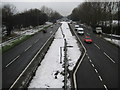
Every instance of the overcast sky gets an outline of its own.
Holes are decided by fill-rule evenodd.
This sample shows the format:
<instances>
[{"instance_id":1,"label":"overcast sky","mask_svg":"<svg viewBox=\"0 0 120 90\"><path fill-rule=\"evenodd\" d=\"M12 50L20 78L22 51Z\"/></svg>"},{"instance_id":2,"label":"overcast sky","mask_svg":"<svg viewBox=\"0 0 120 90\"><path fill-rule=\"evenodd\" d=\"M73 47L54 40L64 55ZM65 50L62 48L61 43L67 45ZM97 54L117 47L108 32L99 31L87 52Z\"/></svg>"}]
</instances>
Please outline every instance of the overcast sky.
<instances>
[{"instance_id":1,"label":"overcast sky","mask_svg":"<svg viewBox=\"0 0 120 90\"><path fill-rule=\"evenodd\" d=\"M71 14L72 10L76 7L81 3L84 1L82 0L3 0L2 2L3 4L8 3L15 5L17 9L19 12L23 11L27 9L36 8L40 9L43 5L47 7L52 8L54 10L55 10L61 14L61 15L66 16Z\"/></svg>"}]
</instances>

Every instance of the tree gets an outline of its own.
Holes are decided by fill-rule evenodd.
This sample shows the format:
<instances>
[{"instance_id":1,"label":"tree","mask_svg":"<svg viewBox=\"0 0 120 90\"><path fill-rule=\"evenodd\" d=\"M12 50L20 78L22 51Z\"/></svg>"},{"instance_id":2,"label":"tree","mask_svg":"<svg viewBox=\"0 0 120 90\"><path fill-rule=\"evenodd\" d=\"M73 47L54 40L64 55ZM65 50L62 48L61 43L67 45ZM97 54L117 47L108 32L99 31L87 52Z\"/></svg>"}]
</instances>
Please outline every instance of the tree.
<instances>
[{"instance_id":1,"label":"tree","mask_svg":"<svg viewBox=\"0 0 120 90\"><path fill-rule=\"evenodd\" d=\"M20 26L25 27L34 26L32 27L44 24L48 19L48 16L44 13L42 12L38 9L30 9L30 10L22 12L23 13L19 13L13 16L15 17L12 19L14 19L14 23L15 27L20 28L22 27Z\"/></svg>"},{"instance_id":2,"label":"tree","mask_svg":"<svg viewBox=\"0 0 120 90\"><path fill-rule=\"evenodd\" d=\"M83 3L78 6L79 7L74 8L71 15L70 14L71 18L71 19L75 20L80 21L89 25L93 26L93 27L99 24L101 20L102 21L111 20L111 15L115 14L115 13L117 9L117 7L118 7L116 2L83 2Z\"/></svg>"},{"instance_id":3,"label":"tree","mask_svg":"<svg viewBox=\"0 0 120 90\"><path fill-rule=\"evenodd\" d=\"M56 20L61 18L63 16L61 15L56 11L52 10L52 9L45 6L42 6L41 8L41 12L46 13L46 14L48 17L49 21L54 22L56 22Z\"/></svg>"},{"instance_id":4,"label":"tree","mask_svg":"<svg viewBox=\"0 0 120 90\"><path fill-rule=\"evenodd\" d=\"M13 5L7 4L3 6L2 9L2 24L6 26L7 31L7 35L10 35L14 25L13 22L13 15L14 15L16 11L16 7Z\"/></svg>"}]
</instances>

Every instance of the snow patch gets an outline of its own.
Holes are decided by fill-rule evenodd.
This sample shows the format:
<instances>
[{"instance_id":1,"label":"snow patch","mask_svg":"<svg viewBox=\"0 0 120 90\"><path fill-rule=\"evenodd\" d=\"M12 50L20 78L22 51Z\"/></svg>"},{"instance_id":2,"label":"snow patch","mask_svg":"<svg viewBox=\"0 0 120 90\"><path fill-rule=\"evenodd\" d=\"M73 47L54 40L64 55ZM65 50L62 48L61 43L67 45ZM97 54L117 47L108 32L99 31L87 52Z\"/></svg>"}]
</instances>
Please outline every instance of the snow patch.
<instances>
[{"instance_id":1,"label":"snow patch","mask_svg":"<svg viewBox=\"0 0 120 90\"><path fill-rule=\"evenodd\" d=\"M109 41L114 44L118 45L120 48L120 40L112 39L112 40L109 38L103 38L108 41Z\"/></svg>"}]
</instances>

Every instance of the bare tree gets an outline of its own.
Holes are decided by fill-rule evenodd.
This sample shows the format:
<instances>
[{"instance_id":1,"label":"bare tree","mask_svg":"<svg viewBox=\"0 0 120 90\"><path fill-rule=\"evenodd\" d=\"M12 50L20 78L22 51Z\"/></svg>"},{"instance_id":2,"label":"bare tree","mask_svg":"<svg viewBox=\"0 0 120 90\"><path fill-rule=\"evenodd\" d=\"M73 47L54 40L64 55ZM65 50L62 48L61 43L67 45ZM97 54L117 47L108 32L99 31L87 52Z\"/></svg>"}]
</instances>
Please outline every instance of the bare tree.
<instances>
[{"instance_id":1,"label":"bare tree","mask_svg":"<svg viewBox=\"0 0 120 90\"><path fill-rule=\"evenodd\" d=\"M13 19L12 21L13 16L16 12L16 7L15 6L10 4L5 4L7 5L3 5L2 10L2 24L6 26L7 30L7 35L10 35L11 33L12 28L13 30Z\"/></svg>"},{"instance_id":2,"label":"bare tree","mask_svg":"<svg viewBox=\"0 0 120 90\"><path fill-rule=\"evenodd\" d=\"M52 9L45 6L42 6L41 9L42 12L47 14L49 18L51 15L54 11Z\"/></svg>"}]
</instances>

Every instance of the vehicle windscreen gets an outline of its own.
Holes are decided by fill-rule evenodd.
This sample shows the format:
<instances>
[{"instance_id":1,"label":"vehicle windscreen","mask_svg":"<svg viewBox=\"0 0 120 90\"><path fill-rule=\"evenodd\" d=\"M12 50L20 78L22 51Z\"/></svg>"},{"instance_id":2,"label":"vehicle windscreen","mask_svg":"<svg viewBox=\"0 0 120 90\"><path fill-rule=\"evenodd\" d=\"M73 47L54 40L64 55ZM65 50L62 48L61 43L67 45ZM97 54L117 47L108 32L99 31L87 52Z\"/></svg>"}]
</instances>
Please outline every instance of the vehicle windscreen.
<instances>
[{"instance_id":1,"label":"vehicle windscreen","mask_svg":"<svg viewBox=\"0 0 120 90\"><path fill-rule=\"evenodd\" d=\"M85 38L88 39L92 39L90 38Z\"/></svg>"}]
</instances>

